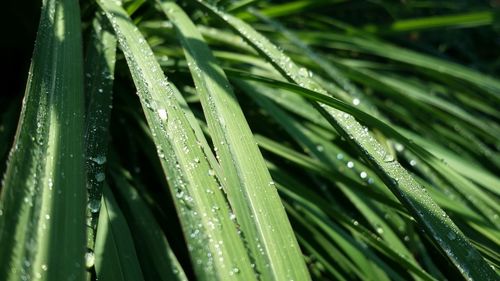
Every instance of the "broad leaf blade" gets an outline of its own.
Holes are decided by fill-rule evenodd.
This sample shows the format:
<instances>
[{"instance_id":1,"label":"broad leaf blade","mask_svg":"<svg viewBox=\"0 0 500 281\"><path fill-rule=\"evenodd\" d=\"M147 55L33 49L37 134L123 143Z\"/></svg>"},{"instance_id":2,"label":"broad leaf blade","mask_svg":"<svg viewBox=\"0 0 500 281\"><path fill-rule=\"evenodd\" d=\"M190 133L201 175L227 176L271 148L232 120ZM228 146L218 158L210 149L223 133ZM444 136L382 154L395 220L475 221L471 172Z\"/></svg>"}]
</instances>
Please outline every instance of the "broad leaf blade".
<instances>
[{"instance_id":1,"label":"broad leaf blade","mask_svg":"<svg viewBox=\"0 0 500 281\"><path fill-rule=\"evenodd\" d=\"M40 23L27 86L25 99L14 145L3 184L0 207L0 280L9 280L35 279L42 280L84 280L85 220L85 204L86 198L83 142L84 126L83 66L82 57L79 8L77 1L67 0L50 0L44 1Z\"/></svg>"}]
</instances>

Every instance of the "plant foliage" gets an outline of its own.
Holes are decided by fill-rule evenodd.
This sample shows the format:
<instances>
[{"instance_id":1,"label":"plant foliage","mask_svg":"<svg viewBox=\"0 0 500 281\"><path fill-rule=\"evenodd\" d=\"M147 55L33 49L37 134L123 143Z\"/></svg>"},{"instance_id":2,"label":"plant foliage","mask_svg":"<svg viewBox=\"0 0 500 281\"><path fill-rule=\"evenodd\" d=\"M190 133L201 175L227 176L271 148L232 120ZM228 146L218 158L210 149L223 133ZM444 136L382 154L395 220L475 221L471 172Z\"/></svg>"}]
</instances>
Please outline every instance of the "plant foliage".
<instances>
[{"instance_id":1,"label":"plant foliage","mask_svg":"<svg viewBox=\"0 0 500 281\"><path fill-rule=\"evenodd\" d=\"M491 39L500 35L494 3L430 1L405 1L404 5L385 1L323 1L95 0L44 0L24 97L20 110L17 96L0 96L0 171L4 174L0 192L0 280L423 280L499 280L500 264L500 92L498 44Z\"/></svg>"}]
</instances>

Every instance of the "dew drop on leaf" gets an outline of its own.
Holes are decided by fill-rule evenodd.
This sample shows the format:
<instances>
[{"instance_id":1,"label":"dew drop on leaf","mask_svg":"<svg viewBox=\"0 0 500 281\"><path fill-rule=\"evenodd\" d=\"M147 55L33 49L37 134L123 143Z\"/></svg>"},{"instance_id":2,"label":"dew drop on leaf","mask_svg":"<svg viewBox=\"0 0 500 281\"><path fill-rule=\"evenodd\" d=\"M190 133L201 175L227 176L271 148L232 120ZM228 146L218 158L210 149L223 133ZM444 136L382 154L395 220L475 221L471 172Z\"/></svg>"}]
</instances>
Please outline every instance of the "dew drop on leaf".
<instances>
[{"instance_id":1,"label":"dew drop on leaf","mask_svg":"<svg viewBox=\"0 0 500 281\"><path fill-rule=\"evenodd\" d=\"M91 200L90 201L88 205L89 208L92 213L97 213L100 209L101 204L99 200L93 199Z\"/></svg>"},{"instance_id":2,"label":"dew drop on leaf","mask_svg":"<svg viewBox=\"0 0 500 281\"><path fill-rule=\"evenodd\" d=\"M88 250L85 254L85 265L87 269L89 269L93 267L95 263L95 258L94 253L90 250Z\"/></svg>"},{"instance_id":3,"label":"dew drop on leaf","mask_svg":"<svg viewBox=\"0 0 500 281\"><path fill-rule=\"evenodd\" d=\"M101 172L97 173L95 176L95 180L96 178L97 182L103 182L105 179L105 174Z\"/></svg>"},{"instance_id":4,"label":"dew drop on leaf","mask_svg":"<svg viewBox=\"0 0 500 281\"><path fill-rule=\"evenodd\" d=\"M393 155L390 153L386 153L383 160L385 161L383 162L393 162L395 160Z\"/></svg>"},{"instance_id":5,"label":"dew drop on leaf","mask_svg":"<svg viewBox=\"0 0 500 281\"><path fill-rule=\"evenodd\" d=\"M235 267L234 266L231 270L230 275L234 275L239 273L240 272L239 268Z\"/></svg>"},{"instance_id":6,"label":"dew drop on leaf","mask_svg":"<svg viewBox=\"0 0 500 281\"><path fill-rule=\"evenodd\" d=\"M308 71L307 69L302 67L302 68L299 69L299 75L303 77L308 77Z\"/></svg>"},{"instance_id":7,"label":"dew drop on leaf","mask_svg":"<svg viewBox=\"0 0 500 281\"><path fill-rule=\"evenodd\" d=\"M102 155L103 156L98 156L94 158L91 158L92 161L99 165L101 165L105 163L106 161L106 156Z\"/></svg>"},{"instance_id":8,"label":"dew drop on leaf","mask_svg":"<svg viewBox=\"0 0 500 281\"><path fill-rule=\"evenodd\" d=\"M166 121L168 117L167 112L165 109L161 108L157 110L159 116L162 121Z\"/></svg>"}]
</instances>

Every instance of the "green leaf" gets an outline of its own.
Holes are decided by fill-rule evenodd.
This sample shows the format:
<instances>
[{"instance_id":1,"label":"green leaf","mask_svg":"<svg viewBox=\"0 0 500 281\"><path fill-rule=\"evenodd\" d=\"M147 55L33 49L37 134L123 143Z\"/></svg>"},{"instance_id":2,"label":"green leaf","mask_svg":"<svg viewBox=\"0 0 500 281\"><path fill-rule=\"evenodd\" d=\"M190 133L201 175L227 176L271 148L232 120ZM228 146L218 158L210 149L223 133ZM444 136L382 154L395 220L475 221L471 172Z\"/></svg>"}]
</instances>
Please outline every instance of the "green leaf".
<instances>
[{"instance_id":1,"label":"green leaf","mask_svg":"<svg viewBox=\"0 0 500 281\"><path fill-rule=\"evenodd\" d=\"M275 187L256 144L251 131L224 73L216 61L201 35L185 13L173 2L161 1L161 6L176 28L198 92L201 97L201 101L218 158L222 169L221 179L229 200L242 231L253 258L256 264L256 270L264 280L278 280L282 279L305 280L310 278L299 248Z\"/></svg>"},{"instance_id":2,"label":"green leaf","mask_svg":"<svg viewBox=\"0 0 500 281\"><path fill-rule=\"evenodd\" d=\"M86 147L87 190L88 188L89 206L98 204L101 201L102 189L105 179L105 164L107 160L107 156L109 127L112 103L112 93L116 55L116 39L106 18L97 12L92 24L91 36L85 59L85 75L86 79L85 90L87 96L86 125L85 139ZM99 210L89 208L87 216L91 219L88 234L88 248L93 249L94 240L99 214Z\"/></svg>"},{"instance_id":3,"label":"green leaf","mask_svg":"<svg viewBox=\"0 0 500 281\"><path fill-rule=\"evenodd\" d=\"M128 224L115 199L109 187L104 184L102 200L100 203L100 212L96 237L95 246L95 253L87 252L86 257L86 265L89 267L95 263L96 272L98 280L137 281L144 280L143 276Z\"/></svg>"},{"instance_id":4,"label":"green leaf","mask_svg":"<svg viewBox=\"0 0 500 281\"><path fill-rule=\"evenodd\" d=\"M67 0L48 0L43 2L41 16L35 48L31 64L23 107L16 136L4 180L0 203L0 280L84 280L85 226L85 209L86 197L84 159L84 113L83 70L79 7L77 1Z\"/></svg>"},{"instance_id":5,"label":"green leaf","mask_svg":"<svg viewBox=\"0 0 500 281\"><path fill-rule=\"evenodd\" d=\"M410 150L419 156L421 160L427 163L437 171L452 184L454 185L458 192L462 193L473 202L484 215L486 219L490 221L492 225L498 228L499 223L497 213L499 209L495 199L491 198L471 182L423 148L415 144L402 134L392 127L355 107L334 98L329 97L323 94L292 84L257 75L230 70L225 70L232 76L249 80L258 81L276 87L289 90L300 95L309 100L320 102L351 114L360 120L365 124L372 126L377 129L400 142ZM384 158L388 157L395 160L394 156L386 151ZM389 178L389 182L384 181L390 188L393 183ZM358 129L363 134L369 134L365 129ZM383 175L378 174L383 180ZM393 191L397 197L399 195ZM385 162L395 162L393 161L384 161Z\"/></svg>"},{"instance_id":6,"label":"green leaf","mask_svg":"<svg viewBox=\"0 0 500 281\"><path fill-rule=\"evenodd\" d=\"M440 15L427 17L408 19L398 20L387 26L378 27L373 25L364 26L364 30L371 32L381 33L402 32L406 32L446 27L447 28L466 28L475 27L492 24L495 16L494 12L488 11L477 11L479 12L464 13L460 14Z\"/></svg>"},{"instance_id":7,"label":"green leaf","mask_svg":"<svg viewBox=\"0 0 500 281\"><path fill-rule=\"evenodd\" d=\"M103 0L99 3L115 30L120 46L126 57L147 120L154 140L163 169L169 184L182 225L185 238L190 248L190 253L196 275L201 280L254 280L255 276L242 240L239 236L229 208L216 180L211 173L211 167L199 142L184 112L186 108L182 107L180 103L183 99L177 89L166 79L149 46L123 9L112 0Z\"/></svg>"},{"instance_id":8,"label":"green leaf","mask_svg":"<svg viewBox=\"0 0 500 281\"><path fill-rule=\"evenodd\" d=\"M442 59L423 54L372 38L369 39L361 37L349 37L344 35L330 34L318 34L322 45L326 41L333 40L350 44L355 47L361 52L365 52L413 66L415 70L425 75L429 75L439 78L439 76L456 79L474 86L479 89L485 92L488 98L497 104L500 102L500 81L493 77L481 73L461 65Z\"/></svg>"},{"instance_id":9,"label":"green leaf","mask_svg":"<svg viewBox=\"0 0 500 281\"><path fill-rule=\"evenodd\" d=\"M124 171L113 173L113 178L117 187L117 197L126 203L122 209L126 216L132 230L132 234L136 246L137 256L140 262L142 270L146 280L160 280L167 281L172 280L187 281L185 274L161 229L151 211L135 189L131 185L127 180L131 178L130 174Z\"/></svg>"},{"instance_id":10,"label":"green leaf","mask_svg":"<svg viewBox=\"0 0 500 281\"><path fill-rule=\"evenodd\" d=\"M466 279L474 279L495 278L496 274L458 228L446 214L430 197L425 191L401 165L397 162L393 156L389 153L350 115L336 109L330 108L323 104L316 104L317 108L339 133L353 145L360 153L364 160L368 162L378 175L405 206L447 257L459 270ZM307 69L299 67L294 63L275 46L246 23L230 15L226 14L203 2L198 2L212 14L238 32L243 38L271 62L280 73L290 81L302 86L307 89L320 92L316 95L332 100L322 88L309 77Z\"/></svg>"}]
</instances>

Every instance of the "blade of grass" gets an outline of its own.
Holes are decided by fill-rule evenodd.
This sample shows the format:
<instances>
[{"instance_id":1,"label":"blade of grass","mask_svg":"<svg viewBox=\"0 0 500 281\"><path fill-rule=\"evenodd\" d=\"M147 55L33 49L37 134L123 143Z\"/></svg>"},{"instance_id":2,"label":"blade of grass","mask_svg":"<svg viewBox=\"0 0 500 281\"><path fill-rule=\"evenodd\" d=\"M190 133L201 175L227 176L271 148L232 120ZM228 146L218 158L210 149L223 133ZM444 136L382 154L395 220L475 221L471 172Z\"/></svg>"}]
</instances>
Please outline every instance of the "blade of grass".
<instances>
[{"instance_id":1,"label":"blade of grass","mask_svg":"<svg viewBox=\"0 0 500 281\"><path fill-rule=\"evenodd\" d=\"M103 187L103 193L95 244L95 254L88 252L86 256L86 260L87 266L91 266L95 260L95 266L98 280L137 281L145 280L144 279L132 238L130 229L109 187L105 184Z\"/></svg>"},{"instance_id":2,"label":"blade of grass","mask_svg":"<svg viewBox=\"0 0 500 281\"><path fill-rule=\"evenodd\" d=\"M267 112L276 119L295 140L300 145L310 154L319 160L323 166L327 166L326 170L330 170L327 174L331 175L333 179L337 184L340 189L362 214L365 218L379 234L385 240L391 245L394 250L407 257L411 260L413 259L411 253L384 220L380 217L372 210L377 210L377 206L366 195L367 191L377 187L371 184L371 188L361 188L369 190L364 192L360 192L352 187L361 184L357 182L361 173L364 173L364 178L370 177L365 167L357 168L362 164L358 162L341 173L327 167L333 167L344 166L344 163L339 165L340 160L336 156L338 153L333 152L330 141L323 141L302 127L299 122L293 122L294 117L288 116L278 108L270 103L265 101L254 93L265 92L270 92L267 88L261 91L258 85L251 85L247 84L242 81L238 81L238 85L243 86L248 94L252 96ZM287 157L297 153L285 148L276 148L277 144L258 138L260 144L265 143L275 151L280 150L282 156ZM348 181L344 179L350 177ZM413 260L414 264L417 261Z\"/></svg>"},{"instance_id":3,"label":"blade of grass","mask_svg":"<svg viewBox=\"0 0 500 281\"><path fill-rule=\"evenodd\" d=\"M190 253L196 275L201 280L256 280L253 270L242 240L239 236L229 208L216 180L210 173L211 168L184 112L189 109L180 106L178 100L182 100L180 93L165 77L150 48L143 37L122 8L111 0L100 0L99 4L112 24L120 45L129 66L147 120L167 179L170 185L170 190L176 206L186 240L190 248Z\"/></svg>"},{"instance_id":4,"label":"blade of grass","mask_svg":"<svg viewBox=\"0 0 500 281\"><path fill-rule=\"evenodd\" d=\"M329 78L339 85L341 89L348 93L348 96L342 95L341 97L347 102L352 102L369 113L376 113L375 108L364 99L363 98L364 94L359 90L357 86L348 79L336 66L323 56L316 51L311 49L305 42L301 41L298 37L279 22L267 17L256 10L250 11L263 21L267 23L286 38L302 52L323 71L327 74ZM361 102L362 99L365 102Z\"/></svg>"},{"instance_id":5,"label":"blade of grass","mask_svg":"<svg viewBox=\"0 0 500 281\"><path fill-rule=\"evenodd\" d=\"M197 90L201 97L201 101L215 147L223 172L223 177L229 201L235 213L248 246L252 252L252 256L256 265L256 269L264 280L296 279L301 281L310 279L291 227L289 223L277 192L253 137L252 133L239 106L223 71L218 65L210 50L195 26L183 11L174 2L160 1L163 10L172 22L177 31L187 59Z\"/></svg>"},{"instance_id":6,"label":"blade of grass","mask_svg":"<svg viewBox=\"0 0 500 281\"><path fill-rule=\"evenodd\" d=\"M297 0L295 1L290 1L280 4L275 4L265 8L261 10L261 13L267 16L271 17L275 17L288 16L291 14L304 12L305 10L315 8L319 6L331 5L335 3L341 3L347 0L317 0L313 1L307 0ZM238 14L239 18L246 20L251 20L255 17L250 13L244 12Z\"/></svg>"},{"instance_id":7,"label":"blade of grass","mask_svg":"<svg viewBox=\"0 0 500 281\"><path fill-rule=\"evenodd\" d=\"M117 188L117 198L126 203L122 209L128 219L130 225L133 230L132 236L133 236L140 264L146 280L159 280L168 281L170 280L187 281L187 278L175 255L172 251L167 240L155 219L151 211L135 189L129 182L131 175L125 171L115 171L112 175Z\"/></svg>"},{"instance_id":8,"label":"blade of grass","mask_svg":"<svg viewBox=\"0 0 500 281\"><path fill-rule=\"evenodd\" d=\"M428 17L398 20L387 26L379 26L369 25L362 28L366 31L373 33L383 33L406 32L424 30L439 28L466 28L475 27L492 24L495 20L495 14L491 11L478 11L476 12L447 15L440 15Z\"/></svg>"},{"instance_id":9,"label":"blade of grass","mask_svg":"<svg viewBox=\"0 0 500 281\"><path fill-rule=\"evenodd\" d=\"M84 164L84 118L83 67L81 43L80 14L77 0L46 0L43 4L35 48L31 64L22 112L4 180L0 203L0 280L84 280L85 220L85 201L86 196Z\"/></svg>"},{"instance_id":10,"label":"blade of grass","mask_svg":"<svg viewBox=\"0 0 500 281\"><path fill-rule=\"evenodd\" d=\"M367 132L363 128L352 116L336 109L325 107L325 105L317 104L317 108L327 118L334 128L346 138L359 150L361 155L373 168L384 182L398 198L404 204L427 233L466 279L472 279L496 278L496 274L463 234L440 207L433 201L425 191L399 163ZM203 2L196 2L240 34L250 44L273 64L278 71L289 80L308 89L321 92L326 98L326 92L308 77L307 69L300 68L296 65L274 45L270 43L267 39L253 29L250 25Z\"/></svg>"},{"instance_id":11,"label":"blade of grass","mask_svg":"<svg viewBox=\"0 0 500 281\"><path fill-rule=\"evenodd\" d=\"M489 197L470 181L433 155L407 138L406 136L382 121L364 112L353 106L336 99L314 91L289 83L240 71L235 71L226 69L225 72L234 77L262 82L271 86L286 89L301 95L305 98L314 101L320 102L351 114L363 122L363 123L376 128L385 134L393 138L420 157L420 159L428 164L444 178L448 183L453 185L458 192L462 193L485 214L485 218L498 228L500 223L498 215L499 209L495 199ZM391 153L387 153L381 146L375 153L383 154L383 160L391 166L395 165L395 158ZM396 183L387 178L383 181L390 187ZM367 135L369 133L362 128L358 128L359 133ZM345 118L350 115L344 113L341 117ZM346 139L351 139L347 135ZM378 168L374 166L376 172ZM383 180L383 175L379 175ZM394 176L392 179L398 178ZM329 116L325 115L326 119ZM480 205L481 200L483 204Z\"/></svg>"},{"instance_id":12,"label":"blade of grass","mask_svg":"<svg viewBox=\"0 0 500 281\"><path fill-rule=\"evenodd\" d=\"M108 136L109 122L112 103L112 93L116 55L116 39L106 18L97 12L92 23L92 29L85 59L85 75L86 79L85 90L87 96L86 123L85 141L86 147L87 186L89 199L88 206L89 206L87 215L90 219L90 223L87 234L88 248L93 249L95 238L97 223L99 216L99 208L101 200L102 188L105 178L105 164L107 160Z\"/></svg>"},{"instance_id":13,"label":"blade of grass","mask_svg":"<svg viewBox=\"0 0 500 281\"><path fill-rule=\"evenodd\" d=\"M456 63L433 57L387 43L383 41L370 38L370 39L359 37L351 37L335 34L317 34L321 39L321 44L325 44L325 41L329 41L333 40L338 42L342 42L358 48L360 52L366 52L406 64L415 66L413 69L425 75L431 75L437 79L439 75L445 77L452 77L471 84L485 92L489 98L497 104L500 102L500 81L492 77L488 76Z\"/></svg>"}]
</instances>

